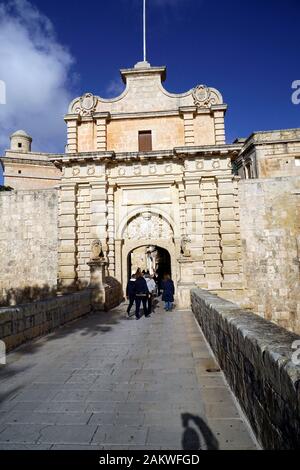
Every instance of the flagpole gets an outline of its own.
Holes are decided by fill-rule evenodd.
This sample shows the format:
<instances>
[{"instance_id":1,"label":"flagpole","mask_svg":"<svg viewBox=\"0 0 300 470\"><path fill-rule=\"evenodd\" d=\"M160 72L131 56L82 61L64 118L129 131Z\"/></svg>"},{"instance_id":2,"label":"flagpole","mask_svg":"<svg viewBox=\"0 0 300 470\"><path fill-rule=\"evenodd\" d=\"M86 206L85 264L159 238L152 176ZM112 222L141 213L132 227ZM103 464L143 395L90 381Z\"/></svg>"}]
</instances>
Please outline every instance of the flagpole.
<instances>
[{"instance_id":1,"label":"flagpole","mask_svg":"<svg viewBox=\"0 0 300 470\"><path fill-rule=\"evenodd\" d=\"M145 63L147 59L146 42L146 0L143 0L143 43L144 61Z\"/></svg>"}]
</instances>

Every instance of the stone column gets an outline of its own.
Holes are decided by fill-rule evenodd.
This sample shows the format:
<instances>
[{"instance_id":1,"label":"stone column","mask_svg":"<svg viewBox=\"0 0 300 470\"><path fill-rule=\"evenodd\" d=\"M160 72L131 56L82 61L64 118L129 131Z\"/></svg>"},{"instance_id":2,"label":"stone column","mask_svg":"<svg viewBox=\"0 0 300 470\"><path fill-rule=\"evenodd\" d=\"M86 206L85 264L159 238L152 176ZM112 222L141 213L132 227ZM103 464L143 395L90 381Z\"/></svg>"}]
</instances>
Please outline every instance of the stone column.
<instances>
[{"instance_id":1,"label":"stone column","mask_svg":"<svg viewBox=\"0 0 300 470\"><path fill-rule=\"evenodd\" d=\"M204 252L205 274L208 289L221 288L222 274L221 250L220 237L219 214L218 207L217 188L215 179L212 175L211 177L206 177L202 179L201 186L202 203L204 208Z\"/></svg>"},{"instance_id":2,"label":"stone column","mask_svg":"<svg viewBox=\"0 0 300 470\"><path fill-rule=\"evenodd\" d=\"M87 264L90 268L90 286L89 286L92 291L92 306L94 311L103 311L105 308L105 300L106 302L105 293L105 268L107 264L105 260L101 259L96 260L92 260Z\"/></svg>"},{"instance_id":3,"label":"stone column","mask_svg":"<svg viewBox=\"0 0 300 470\"><path fill-rule=\"evenodd\" d=\"M96 121L96 137L97 151L106 151L107 149L107 123L110 116L110 114L108 113L96 113L94 114L94 118Z\"/></svg>"},{"instance_id":4,"label":"stone column","mask_svg":"<svg viewBox=\"0 0 300 470\"><path fill-rule=\"evenodd\" d=\"M227 177L216 177L218 192L218 202L220 223L221 243L222 275L223 275L222 286L223 288L230 289L241 288L243 283L241 264L241 245L240 232L239 213L238 190L238 184L239 178L234 176L229 176Z\"/></svg>"},{"instance_id":5,"label":"stone column","mask_svg":"<svg viewBox=\"0 0 300 470\"><path fill-rule=\"evenodd\" d=\"M67 124L67 149L66 153L77 153L78 151L78 115L69 115L65 117L65 120Z\"/></svg>"},{"instance_id":6,"label":"stone column","mask_svg":"<svg viewBox=\"0 0 300 470\"><path fill-rule=\"evenodd\" d=\"M179 202L180 222L180 236L183 237L188 234L187 233L186 212L185 190L183 183L179 183L178 188L179 198Z\"/></svg>"},{"instance_id":7,"label":"stone column","mask_svg":"<svg viewBox=\"0 0 300 470\"><path fill-rule=\"evenodd\" d=\"M75 288L77 278L76 269L77 260L76 259L76 254L77 250L76 243L76 185L72 184L65 184L60 187L59 202L59 275L58 273L60 287L63 291L68 290L71 288Z\"/></svg>"},{"instance_id":8,"label":"stone column","mask_svg":"<svg viewBox=\"0 0 300 470\"><path fill-rule=\"evenodd\" d=\"M122 240L116 239L115 242L115 263L116 261L115 268L115 276L121 285L122 283Z\"/></svg>"},{"instance_id":9,"label":"stone column","mask_svg":"<svg viewBox=\"0 0 300 470\"><path fill-rule=\"evenodd\" d=\"M184 107L180 107L180 113L182 114L184 121L184 130L185 146L191 146L195 145L195 136L194 121L195 113L197 112L197 108L193 106L188 106Z\"/></svg>"},{"instance_id":10,"label":"stone column","mask_svg":"<svg viewBox=\"0 0 300 470\"><path fill-rule=\"evenodd\" d=\"M204 245L203 240L203 213L200 192L200 185L201 177L192 176L194 177L188 176L185 179L186 218L186 234L190 242L188 242L191 256L190 260L193 264L193 277L185 281L194 282L201 287L205 287L205 282L204 277L205 273L204 268L204 253L203 249Z\"/></svg>"},{"instance_id":11,"label":"stone column","mask_svg":"<svg viewBox=\"0 0 300 470\"><path fill-rule=\"evenodd\" d=\"M114 194L115 192L114 187L110 186L108 189L108 259L109 263L108 267L109 271L109 275L113 277L115 276L115 227L114 204Z\"/></svg>"}]
</instances>

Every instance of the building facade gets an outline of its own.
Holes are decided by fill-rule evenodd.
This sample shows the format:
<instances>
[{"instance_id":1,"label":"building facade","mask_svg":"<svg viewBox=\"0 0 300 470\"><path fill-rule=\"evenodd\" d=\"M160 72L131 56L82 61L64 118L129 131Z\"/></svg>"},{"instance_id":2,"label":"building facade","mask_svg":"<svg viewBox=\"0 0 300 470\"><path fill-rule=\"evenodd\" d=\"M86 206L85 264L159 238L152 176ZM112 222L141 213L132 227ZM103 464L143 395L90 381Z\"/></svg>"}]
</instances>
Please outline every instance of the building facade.
<instances>
[{"instance_id":1,"label":"building facade","mask_svg":"<svg viewBox=\"0 0 300 470\"><path fill-rule=\"evenodd\" d=\"M300 176L300 128L295 129L287 129L276 131L257 132L252 134L248 139L241 139L236 142L242 145L241 151L234 161L234 170L242 179L272 178L281 177Z\"/></svg>"},{"instance_id":2,"label":"building facade","mask_svg":"<svg viewBox=\"0 0 300 470\"><path fill-rule=\"evenodd\" d=\"M167 92L163 87L166 71L164 67L152 67L147 63L139 63L134 68L120 71L126 87L119 98L107 100L88 94L74 100L65 118L68 128L67 155L51 159L62 172L60 191L60 219L59 278L62 286L68 288L78 281L87 282L90 275L88 265L91 243L100 239L107 264L108 275L115 278L125 287L132 268L131 263L137 249L155 247L164 261L159 270L171 272L177 286L180 306L187 305L191 284L220 291L242 289L241 255L239 231L238 178L233 175L232 160L241 147L225 144L224 116L227 108L218 90L201 85L183 94L176 95Z\"/></svg>"}]
</instances>

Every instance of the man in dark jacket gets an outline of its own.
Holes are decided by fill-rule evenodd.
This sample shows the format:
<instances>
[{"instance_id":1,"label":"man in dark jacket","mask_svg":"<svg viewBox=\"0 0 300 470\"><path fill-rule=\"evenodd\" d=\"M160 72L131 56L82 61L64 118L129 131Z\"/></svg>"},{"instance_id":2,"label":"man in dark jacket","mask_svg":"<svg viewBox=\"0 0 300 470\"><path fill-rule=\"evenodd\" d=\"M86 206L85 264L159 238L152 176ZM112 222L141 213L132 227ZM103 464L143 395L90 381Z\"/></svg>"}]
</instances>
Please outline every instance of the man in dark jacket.
<instances>
[{"instance_id":1,"label":"man in dark jacket","mask_svg":"<svg viewBox=\"0 0 300 470\"><path fill-rule=\"evenodd\" d=\"M127 285L126 292L126 296L129 301L129 305L127 311L128 316L130 317L130 313L131 309L135 302L135 290L136 276L133 274Z\"/></svg>"},{"instance_id":2,"label":"man in dark jacket","mask_svg":"<svg viewBox=\"0 0 300 470\"><path fill-rule=\"evenodd\" d=\"M139 270L136 275L135 287L135 291L136 313L136 319L139 320L140 318L140 309L141 303L142 301L143 305L144 314L146 318L150 317L150 315L148 311L148 302L147 302L149 294L149 289L148 291L147 283L143 275Z\"/></svg>"},{"instance_id":3,"label":"man in dark jacket","mask_svg":"<svg viewBox=\"0 0 300 470\"><path fill-rule=\"evenodd\" d=\"M165 275L162 285L163 292L162 299L165 303L165 310L167 311L171 311L173 307L174 298L175 290L174 283L171 278L170 275Z\"/></svg>"}]
</instances>

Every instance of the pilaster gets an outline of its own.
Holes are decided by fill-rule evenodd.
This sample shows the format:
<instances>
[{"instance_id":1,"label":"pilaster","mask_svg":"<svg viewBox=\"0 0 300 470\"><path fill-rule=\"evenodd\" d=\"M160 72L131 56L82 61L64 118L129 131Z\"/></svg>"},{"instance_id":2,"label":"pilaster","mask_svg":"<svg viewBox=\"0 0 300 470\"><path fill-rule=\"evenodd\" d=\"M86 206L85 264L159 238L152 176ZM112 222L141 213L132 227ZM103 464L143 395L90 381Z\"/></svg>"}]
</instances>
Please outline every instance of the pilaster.
<instances>
[{"instance_id":1,"label":"pilaster","mask_svg":"<svg viewBox=\"0 0 300 470\"><path fill-rule=\"evenodd\" d=\"M104 180L98 183L94 182L90 184L91 209L90 228L90 241L98 239L102 242L103 253L107 256L108 247L107 244L108 233L107 232L107 187L106 183Z\"/></svg>"},{"instance_id":2,"label":"pilaster","mask_svg":"<svg viewBox=\"0 0 300 470\"><path fill-rule=\"evenodd\" d=\"M67 148L66 153L77 153L78 151L78 115L69 115L65 117L65 120L67 124Z\"/></svg>"},{"instance_id":3,"label":"pilaster","mask_svg":"<svg viewBox=\"0 0 300 470\"><path fill-rule=\"evenodd\" d=\"M204 210L204 254L205 278L209 289L219 288L221 286L222 278L221 246L220 234L219 217L218 207L217 188L215 178L212 176L203 178L201 182L201 188L202 202Z\"/></svg>"},{"instance_id":4,"label":"pilaster","mask_svg":"<svg viewBox=\"0 0 300 470\"><path fill-rule=\"evenodd\" d=\"M76 254L77 256L76 235L76 211L77 189L75 184L66 184L61 186L59 198L59 253L58 262L59 266L58 275L58 284L63 291L75 288L77 277L76 267L77 263Z\"/></svg>"},{"instance_id":5,"label":"pilaster","mask_svg":"<svg viewBox=\"0 0 300 470\"><path fill-rule=\"evenodd\" d=\"M193 177L189 176L185 178L185 189L186 211L186 234L189 240L190 260L193 265L193 279L188 280L195 282L201 287L205 287L204 251L203 228L203 208L201 198L200 187L201 179L195 175Z\"/></svg>"},{"instance_id":6,"label":"pilaster","mask_svg":"<svg viewBox=\"0 0 300 470\"><path fill-rule=\"evenodd\" d=\"M183 118L184 122L184 132L185 146L194 146L195 144L195 132L194 123L195 113L197 112L197 108L192 106L185 106L187 107L182 107L180 108L180 112Z\"/></svg>"},{"instance_id":7,"label":"pilaster","mask_svg":"<svg viewBox=\"0 0 300 470\"><path fill-rule=\"evenodd\" d=\"M94 113L94 118L96 122L96 139L97 151L106 151L107 149L107 124L110 117L110 113Z\"/></svg>"},{"instance_id":8,"label":"pilaster","mask_svg":"<svg viewBox=\"0 0 300 470\"><path fill-rule=\"evenodd\" d=\"M238 182L239 178L234 176L224 177L218 176L216 179L218 195L218 203L220 224L221 244L222 275L223 277L222 284L222 288L238 288L242 287L243 282L241 262L241 249L240 228L239 213L238 190Z\"/></svg>"},{"instance_id":9,"label":"pilaster","mask_svg":"<svg viewBox=\"0 0 300 470\"><path fill-rule=\"evenodd\" d=\"M109 272L110 276L115 276L115 219L114 200L115 190L113 186L108 187L108 204L107 202L108 210L108 250Z\"/></svg>"}]
</instances>

